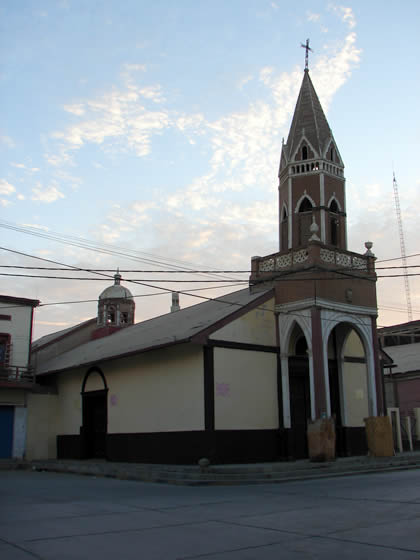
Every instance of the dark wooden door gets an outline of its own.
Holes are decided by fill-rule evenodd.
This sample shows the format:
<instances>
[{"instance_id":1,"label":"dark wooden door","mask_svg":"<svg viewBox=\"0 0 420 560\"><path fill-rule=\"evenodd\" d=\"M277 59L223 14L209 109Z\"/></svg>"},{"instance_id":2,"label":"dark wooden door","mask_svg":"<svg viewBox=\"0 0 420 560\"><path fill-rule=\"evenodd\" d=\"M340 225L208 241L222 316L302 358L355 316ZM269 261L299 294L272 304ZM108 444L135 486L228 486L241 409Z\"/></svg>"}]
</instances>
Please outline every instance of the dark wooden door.
<instances>
[{"instance_id":1,"label":"dark wooden door","mask_svg":"<svg viewBox=\"0 0 420 560\"><path fill-rule=\"evenodd\" d=\"M299 374L291 374L289 381L291 416L291 424L293 447L291 451L292 456L297 459L305 458L308 456L307 433L307 425L310 418L310 403L309 376L305 371Z\"/></svg>"},{"instance_id":2,"label":"dark wooden door","mask_svg":"<svg viewBox=\"0 0 420 560\"><path fill-rule=\"evenodd\" d=\"M85 441L85 454L86 458L100 458L106 456L107 411L107 395L106 391L91 391L83 394L83 430Z\"/></svg>"}]
</instances>

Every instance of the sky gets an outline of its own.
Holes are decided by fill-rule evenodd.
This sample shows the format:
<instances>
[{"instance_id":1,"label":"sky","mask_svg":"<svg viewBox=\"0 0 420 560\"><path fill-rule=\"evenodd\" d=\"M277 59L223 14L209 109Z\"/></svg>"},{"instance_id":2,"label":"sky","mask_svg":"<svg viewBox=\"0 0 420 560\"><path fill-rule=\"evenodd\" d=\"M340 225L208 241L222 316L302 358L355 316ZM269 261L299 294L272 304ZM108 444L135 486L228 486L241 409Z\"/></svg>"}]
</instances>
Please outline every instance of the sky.
<instances>
[{"instance_id":1,"label":"sky","mask_svg":"<svg viewBox=\"0 0 420 560\"><path fill-rule=\"evenodd\" d=\"M309 61L310 74L345 164L349 251L364 252L364 241L372 241L378 267L399 266L401 254L393 192L393 170L397 178L409 274L420 270L420 253L419 103L419 60L417 43L420 3L415 0L343 2L263 0L95 0L4 1L0 5L0 294L38 299L33 339L96 316L98 294L112 283L113 270L121 268L124 283L136 297L136 322L170 311L170 290L196 291L180 295L181 308L240 288L248 273L206 274L162 272L172 270L248 271L251 256L278 252L278 169L282 138L287 136L303 74L305 51L299 46L309 38L312 49ZM395 274L399 277L378 279L378 326L407 322L407 305L402 268L378 270L379 276ZM420 319L420 276L409 277L413 319ZM100 274L39 269L65 266L102 270ZM37 278L33 276L60 276L68 279Z\"/></svg>"}]
</instances>

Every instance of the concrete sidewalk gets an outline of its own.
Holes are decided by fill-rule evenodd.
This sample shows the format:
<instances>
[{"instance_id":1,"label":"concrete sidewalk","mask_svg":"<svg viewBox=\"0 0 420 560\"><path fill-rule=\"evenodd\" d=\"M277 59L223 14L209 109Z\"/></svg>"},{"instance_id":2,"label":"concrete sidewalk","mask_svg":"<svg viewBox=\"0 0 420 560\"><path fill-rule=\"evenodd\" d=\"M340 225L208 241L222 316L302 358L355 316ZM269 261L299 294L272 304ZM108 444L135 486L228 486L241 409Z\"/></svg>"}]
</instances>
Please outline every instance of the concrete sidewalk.
<instances>
[{"instance_id":1,"label":"concrete sidewalk","mask_svg":"<svg viewBox=\"0 0 420 560\"><path fill-rule=\"evenodd\" d=\"M44 460L28 461L0 460L0 470L27 470L71 473L128 480L134 480L181 485L228 485L274 483L310 479L316 479L349 475L420 468L420 451L401 453L391 457L382 458L366 456L339 458L335 462L314 463L307 460L251 464L211 465L203 470L197 465L176 465L121 463L109 462L105 460Z\"/></svg>"}]
</instances>

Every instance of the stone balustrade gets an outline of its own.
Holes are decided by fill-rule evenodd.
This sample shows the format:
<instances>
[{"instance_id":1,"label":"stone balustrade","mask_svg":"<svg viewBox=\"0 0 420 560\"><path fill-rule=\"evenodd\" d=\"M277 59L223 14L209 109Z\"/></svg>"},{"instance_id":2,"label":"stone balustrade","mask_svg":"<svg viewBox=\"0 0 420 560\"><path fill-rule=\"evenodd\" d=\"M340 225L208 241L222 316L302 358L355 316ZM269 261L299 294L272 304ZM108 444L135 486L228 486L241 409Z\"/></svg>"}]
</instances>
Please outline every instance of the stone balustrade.
<instances>
[{"instance_id":1,"label":"stone balustrade","mask_svg":"<svg viewBox=\"0 0 420 560\"><path fill-rule=\"evenodd\" d=\"M365 275L369 275L374 274L374 265L375 257L372 255L364 255L329 246L314 241L309 243L307 247L301 249L285 251L262 257L253 257L251 265L252 270L251 275L251 282L264 280L274 275L288 272L295 270L310 268L316 266L324 269L353 272Z\"/></svg>"}]
</instances>

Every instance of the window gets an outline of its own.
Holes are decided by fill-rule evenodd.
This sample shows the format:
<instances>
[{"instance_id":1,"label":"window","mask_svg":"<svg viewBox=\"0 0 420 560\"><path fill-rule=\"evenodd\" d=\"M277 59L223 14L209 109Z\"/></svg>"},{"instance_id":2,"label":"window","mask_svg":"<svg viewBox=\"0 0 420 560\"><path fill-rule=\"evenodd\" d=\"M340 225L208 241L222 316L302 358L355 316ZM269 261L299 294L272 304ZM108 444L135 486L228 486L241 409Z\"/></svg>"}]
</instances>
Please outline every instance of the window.
<instances>
[{"instance_id":1,"label":"window","mask_svg":"<svg viewBox=\"0 0 420 560\"><path fill-rule=\"evenodd\" d=\"M9 364L10 350L10 335L8 334L0 334L0 367L4 367L8 365Z\"/></svg>"},{"instance_id":2,"label":"window","mask_svg":"<svg viewBox=\"0 0 420 560\"><path fill-rule=\"evenodd\" d=\"M302 160L304 160L308 159L308 150L306 146L303 146L302 149Z\"/></svg>"},{"instance_id":3,"label":"window","mask_svg":"<svg viewBox=\"0 0 420 560\"><path fill-rule=\"evenodd\" d=\"M301 201L298 212L300 213L305 212L312 211L312 205L310 201L307 197L303 197L305 198Z\"/></svg>"},{"instance_id":4,"label":"window","mask_svg":"<svg viewBox=\"0 0 420 560\"><path fill-rule=\"evenodd\" d=\"M108 324L115 323L115 308L112 306L110 306L107 311L106 322Z\"/></svg>"}]
</instances>

